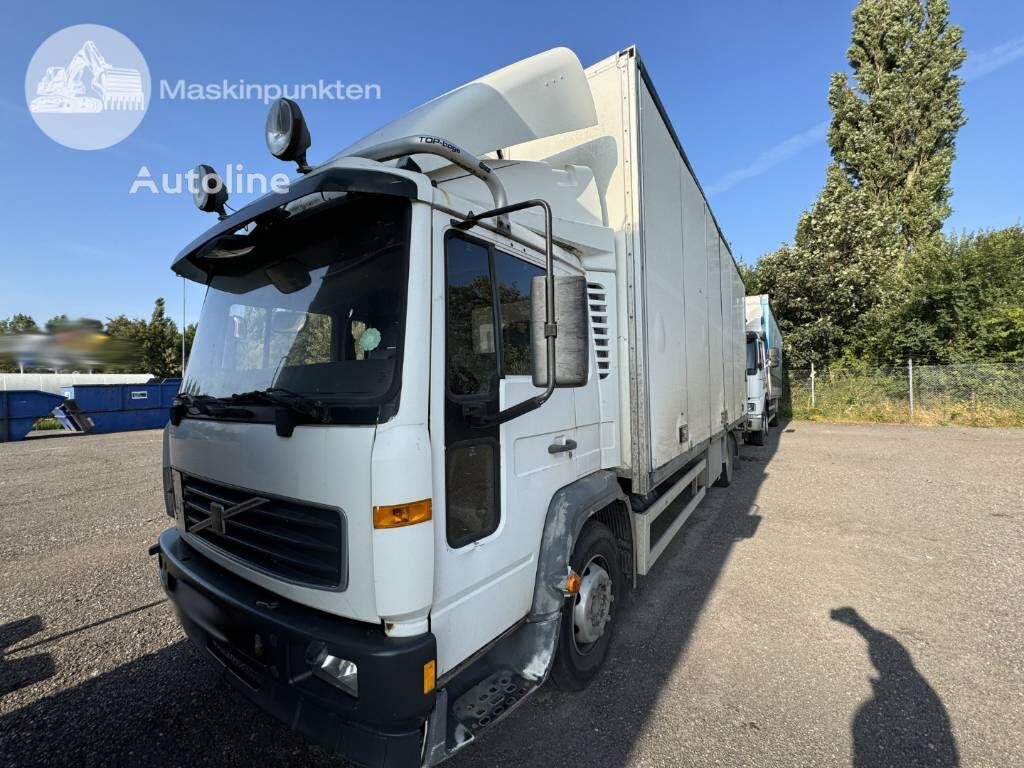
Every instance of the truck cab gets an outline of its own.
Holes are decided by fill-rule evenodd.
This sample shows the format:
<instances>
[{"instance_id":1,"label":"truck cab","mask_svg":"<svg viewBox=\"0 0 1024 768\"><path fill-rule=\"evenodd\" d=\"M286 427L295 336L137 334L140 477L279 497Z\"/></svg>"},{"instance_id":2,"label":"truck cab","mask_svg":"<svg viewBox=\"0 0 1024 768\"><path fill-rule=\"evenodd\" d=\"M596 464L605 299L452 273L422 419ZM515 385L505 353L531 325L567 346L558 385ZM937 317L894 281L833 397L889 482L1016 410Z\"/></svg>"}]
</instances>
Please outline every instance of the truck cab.
<instances>
[{"instance_id":1,"label":"truck cab","mask_svg":"<svg viewBox=\"0 0 1024 768\"><path fill-rule=\"evenodd\" d=\"M770 424L776 423L778 400L772 396L769 369L770 365L763 338L756 332L748 331L746 335L746 369L747 401L747 441L757 445L764 445L764 435Z\"/></svg>"},{"instance_id":2,"label":"truck cab","mask_svg":"<svg viewBox=\"0 0 1024 768\"><path fill-rule=\"evenodd\" d=\"M328 700L337 722L306 724L303 730L359 762L374 764L384 755L404 755L399 765L419 761L425 722L435 707L436 683L530 614L543 520L553 493L600 465L597 375L579 388L555 388L545 409L503 422L494 419L503 409L544 393L535 383L530 321L534 279L547 276L544 244L520 226L460 229L450 210L470 211L474 203L433 186L423 174L343 159L307 175L277 199L227 218L182 255L177 269L209 285L179 401L165 434L166 485L176 525L160 539L161 569L186 631L216 659L294 721L313 710L307 702ZM559 249L554 275L582 275L578 261Z\"/></svg>"},{"instance_id":3,"label":"truck cab","mask_svg":"<svg viewBox=\"0 0 1024 768\"><path fill-rule=\"evenodd\" d=\"M756 445L764 445L767 430L779 422L782 381L781 335L767 295L747 296L745 302L746 336L746 441Z\"/></svg>"}]
</instances>

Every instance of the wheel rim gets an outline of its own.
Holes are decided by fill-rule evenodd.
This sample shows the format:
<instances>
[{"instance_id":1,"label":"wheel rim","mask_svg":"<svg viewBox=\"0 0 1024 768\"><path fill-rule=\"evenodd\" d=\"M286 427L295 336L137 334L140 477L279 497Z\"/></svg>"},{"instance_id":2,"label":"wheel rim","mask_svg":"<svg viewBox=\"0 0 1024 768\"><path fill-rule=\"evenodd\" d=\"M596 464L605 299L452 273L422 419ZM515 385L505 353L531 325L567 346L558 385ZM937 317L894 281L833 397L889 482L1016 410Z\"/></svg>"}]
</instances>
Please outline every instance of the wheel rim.
<instances>
[{"instance_id":1,"label":"wheel rim","mask_svg":"<svg viewBox=\"0 0 1024 768\"><path fill-rule=\"evenodd\" d=\"M587 563L581 573L580 591L575 595L573 611L573 643L578 653L584 655L592 650L604 633L611 616L611 605L614 598L608 564L602 555L595 555Z\"/></svg>"}]
</instances>

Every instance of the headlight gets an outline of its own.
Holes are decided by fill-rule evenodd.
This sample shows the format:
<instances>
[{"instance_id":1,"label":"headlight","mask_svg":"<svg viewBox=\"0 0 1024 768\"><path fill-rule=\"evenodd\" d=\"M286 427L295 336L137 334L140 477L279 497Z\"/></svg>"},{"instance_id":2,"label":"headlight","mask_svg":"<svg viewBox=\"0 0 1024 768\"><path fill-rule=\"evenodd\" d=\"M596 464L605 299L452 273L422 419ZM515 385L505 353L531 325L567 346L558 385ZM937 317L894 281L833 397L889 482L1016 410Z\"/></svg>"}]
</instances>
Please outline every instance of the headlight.
<instances>
[{"instance_id":1,"label":"headlight","mask_svg":"<svg viewBox=\"0 0 1024 768\"><path fill-rule=\"evenodd\" d=\"M311 668L313 675L348 693L354 697L358 697L358 668L354 662L329 654L323 642L315 641L307 647L306 659Z\"/></svg>"},{"instance_id":2,"label":"headlight","mask_svg":"<svg viewBox=\"0 0 1024 768\"><path fill-rule=\"evenodd\" d=\"M199 210L206 212L217 212L222 219L226 214L224 207L228 197L228 193L223 181L211 166L204 164L200 164L193 169L192 174L194 179L192 193L194 203Z\"/></svg>"},{"instance_id":3,"label":"headlight","mask_svg":"<svg viewBox=\"0 0 1024 768\"><path fill-rule=\"evenodd\" d=\"M265 136L268 149L276 158L288 161L296 161L299 165L299 171L304 173L311 170L306 161L306 151L311 144L311 138L303 115L297 103L289 99L279 98L272 104L266 121Z\"/></svg>"},{"instance_id":4,"label":"headlight","mask_svg":"<svg viewBox=\"0 0 1024 768\"><path fill-rule=\"evenodd\" d=\"M290 107L290 102L282 98L273 103L269 112L266 124L266 141L269 151L276 157L281 158L285 156L292 141L294 122L293 112Z\"/></svg>"}]
</instances>

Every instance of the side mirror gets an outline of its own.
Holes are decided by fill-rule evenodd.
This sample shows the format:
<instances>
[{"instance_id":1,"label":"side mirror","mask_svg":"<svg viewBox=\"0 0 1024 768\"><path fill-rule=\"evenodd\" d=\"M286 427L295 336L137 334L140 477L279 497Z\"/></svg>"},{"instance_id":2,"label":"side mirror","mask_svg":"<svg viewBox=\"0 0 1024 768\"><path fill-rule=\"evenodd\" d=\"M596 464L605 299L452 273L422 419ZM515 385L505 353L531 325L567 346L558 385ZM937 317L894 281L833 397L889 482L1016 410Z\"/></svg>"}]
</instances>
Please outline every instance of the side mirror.
<instances>
[{"instance_id":1,"label":"side mirror","mask_svg":"<svg viewBox=\"0 0 1024 768\"><path fill-rule=\"evenodd\" d=\"M778 367L780 362L779 348L768 348L768 367Z\"/></svg>"},{"instance_id":2,"label":"side mirror","mask_svg":"<svg viewBox=\"0 0 1024 768\"><path fill-rule=\"evenodd\" d=\"M588 301L586 278L582 276L554 277L555 312L558 334L555 340L555 387L578 387L586 384L589 370ZM548 386L547 355L547 343L544 333L546 313L546 276L534 277L531 286L531 332L532 376L534 387L544 387Z\"/></svg>"}]
</instances>

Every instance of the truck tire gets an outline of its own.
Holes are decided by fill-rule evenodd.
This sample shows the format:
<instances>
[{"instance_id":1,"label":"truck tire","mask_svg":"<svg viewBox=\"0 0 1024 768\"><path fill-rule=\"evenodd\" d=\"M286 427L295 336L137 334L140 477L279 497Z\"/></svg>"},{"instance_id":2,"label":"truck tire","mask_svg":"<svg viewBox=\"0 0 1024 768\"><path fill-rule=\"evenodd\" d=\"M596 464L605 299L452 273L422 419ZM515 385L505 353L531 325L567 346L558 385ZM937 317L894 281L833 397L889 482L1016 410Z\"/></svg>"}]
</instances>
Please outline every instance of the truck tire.
<instances>
[{"instance_id":1,"label":"truck tire","mask_svg":"<svg viewBox=\"0 0 1024 768\"><path fill-rule=\"evenodd\" d=\"M765 432L768 426L764 426L761 430L749 432L747 436L747 442L756 446L763 446L765 443Z\"/></svg>"},{"instance_id":2,"label":"truck tire","mask_svg":"<svg viewBox=\"0 0 1024 768\"><path fill-rule=\"evenodd\" d=\"M718 478L714 481L714 486L719 487L728 487L731 485L735 469L736 453L736 438L730 433L727 437L725 447L725 453L722 464L721 473Z\"/></svg>"},{"instance_id":3,"label":"truck tire","mask_svg":"<svg viewBox=\"0 0 1024 768\"><path fill-rule=\"evenodd\" d=\"M582 579L579 592L566 598L563 605L560 631L551 677L557 687L565 691L581 691L592 681L605 661L614 630L616 613L615 603L620 596L623 584L616 538L606 526L592 519L583 527L570 559L570 566Z\"/></svg>"}]
</instances>

